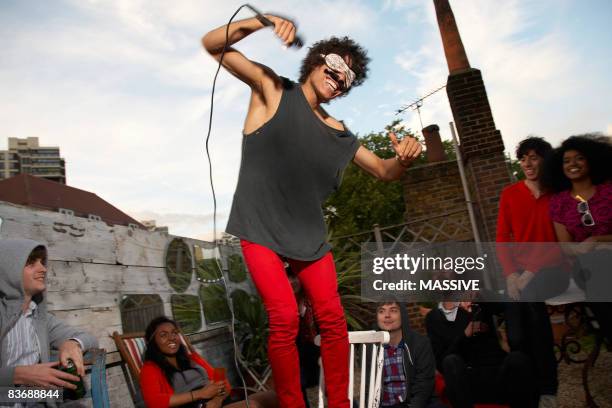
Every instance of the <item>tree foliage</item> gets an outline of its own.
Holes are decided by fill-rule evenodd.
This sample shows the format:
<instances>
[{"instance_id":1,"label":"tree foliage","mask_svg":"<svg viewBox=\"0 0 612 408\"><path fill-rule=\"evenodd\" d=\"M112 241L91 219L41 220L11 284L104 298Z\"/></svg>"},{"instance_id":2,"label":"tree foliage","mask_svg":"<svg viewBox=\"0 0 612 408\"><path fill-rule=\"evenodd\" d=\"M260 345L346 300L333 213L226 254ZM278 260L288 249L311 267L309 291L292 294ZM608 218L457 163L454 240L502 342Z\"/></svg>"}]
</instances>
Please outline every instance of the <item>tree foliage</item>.
<instances>
[{"instance_id":1,"label":"tree foliage","mask_svg":"<svg viewBox=\"0 0 612 408\"><path fill-rule=\"evenodd\" d=\"M405 205L403 197L403 187L401 181L387 182L380 182L351 162L345 171L340 189L330 196L324 207L324 211L330 233L336 237L371 230L374 223L384 226L402 223L404 219ZM387 126L384 131L369 134L359 138L361 145L370 150L383 159L393 158L395 154L388 136L388 131L393 130L398 137L414 136L410 129L403 127L400 120L396 120ZM443 141L444 148L449 159L456 158L451 141ZM417 166L427 163L424 154L412 164Z\"/></svg>"}]
</instances>

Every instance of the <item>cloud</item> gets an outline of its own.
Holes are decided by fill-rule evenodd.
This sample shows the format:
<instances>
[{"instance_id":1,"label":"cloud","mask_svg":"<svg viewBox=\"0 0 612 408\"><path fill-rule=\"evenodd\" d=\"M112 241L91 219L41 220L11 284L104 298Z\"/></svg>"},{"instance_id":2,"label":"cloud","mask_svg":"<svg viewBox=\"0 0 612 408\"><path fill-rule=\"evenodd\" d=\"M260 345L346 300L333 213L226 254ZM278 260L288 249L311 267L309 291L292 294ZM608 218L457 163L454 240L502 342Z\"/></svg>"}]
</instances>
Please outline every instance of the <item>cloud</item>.
<instances>
[{"instance_id":1,"label":"cloud","mask_svg":"<svg viewBox=\"0 0 612 408\"><path fill-rule=\"evenodd\" d=\"M536 23L547 9L541 5L534 6L531 2L514 0L503 2L480 1L453 3L453 9L471 66L481 69L497 128L501 130L507 148L511 150L518 140L539 129L533 124L542 123L542 110L534 109L538 104L549 107L567 99L580 85L575 75L579 61L565 39L562 29L552 27L534 32ZM443 52L434 9L430 4L425 4L424 10L430 29L424 38L422 46L415 52L404 51L396 53L395 64L415 78L417 95L422 95L445 83L448 72ZM421 112L424 124L439 122L447 138L449 132L444 130L448 121L453 120L445 93L441 92L425 100ZM408 119L410 125L420 129L417 114L411 114Z\"/></svg>"},{"instance_id":2,"label":"cloud","mask_svg":"<svg viewBox=\"0 0 612 408\"><path fill-rule=\"evenodd\" d=\"M2 40L3 56L0 67L3 109L0 113L3 134L16 137L39 136L42 145L58 145L67 162L67 178L70 185L94 192L123 210L135 214L152 214L169 225L173 233L202 236L213 227L205 214L212 213L212 198L204 146L208 125L212 79L218 64L201 49L200 39L206 30L223 24L241 3L233 1L220 4L212 1L186 0L171 5L161 0L64 0L61 5L40 10L47 15L40 21L28 21L27 7L14 9L0 20L11 34ZM249 95L249 88L222 70L219 76L215 98L215 113L210 144L214 179L219 207L218 218L220 230L225 226L240 163L241 132ZM295 16L307 41L349 30L365 33L372 14L367 5L347 0L332 2L318 0L307 4L303 2L267 1L261 9ZM254 60L275 61L277 71L293 77L304 50L285 52L279 60L280 44L268 30L245 40L240 46ZM252 14L245 9L237 18L243 18Z\"/></svg>"},{"instance_id":3,"label":"cloud","mask_svg":"<svg viewBox=\"0 0 612 408\"><path fill-rule=\"evenodd\" d=\"M42 145L58 145L67 162L68 184L96 193L130 214L161 214L172 230L190 236L201 236L212 228L206 214L213 213L204 143L208 126L212 80L217 64L201 49L200 40L205 31L225 23L241 2L236 1L186 0L170 4L164 0L63 0L57 4L41 3L35 11L19 2L0 13L0 45L4 53L0 63L0 135L16 137L39 136ZM594 102L584 96L583 88L591 90L595 101L605 87L580 64L579 52L568 43L563 24L539 26L554 2L475 0L471 2L452 2L471 64L482 70L497 125L510 149L516 140L532 132L544 136L580 133L584 122L605 128L610 122L602 101L596 104L605 121L593 119ZM445 83L447 72L432 3L415 0L388 0L381 2L338 0L289 1L261 0L260 9L293 16L308 44L331 35L349 35L369 49L372 63L369 81L329 107L331 113L349 124L354 132L379 131L394 118L393 111ZM225 227L240 164L241 133L250 89L222 70L217 83L213 129L210 144L221 228ZM237 45L249 58L266 63L282 75L294 78L307 49L283 51L270 30L262 30ZM420 113L424 124L437 122L444 131L452 118L444 90L427 99ZM406 123L413 129L421 128L416 112L408 113ZM250 16L245 9L237 18ZM586 101L579 106L566 101Z\"/></svg>"},{"instance_id":4,"label":"cloud","mask_svg":"<svg viewBox=\"0 0 612 408\"><path fill-rule=\"evenodd\" d=\"M164 213L160 213L151 211L135 211L128 214L139 221L150 220L156 220L156 227L161 227L168 226L170 235L184 236L210 241L212 240L213 220L213 214ZM218 237L221 237L221 231L218 231ZM226 216L226 214L221 215Z\"/></svg>"}]
</instances>

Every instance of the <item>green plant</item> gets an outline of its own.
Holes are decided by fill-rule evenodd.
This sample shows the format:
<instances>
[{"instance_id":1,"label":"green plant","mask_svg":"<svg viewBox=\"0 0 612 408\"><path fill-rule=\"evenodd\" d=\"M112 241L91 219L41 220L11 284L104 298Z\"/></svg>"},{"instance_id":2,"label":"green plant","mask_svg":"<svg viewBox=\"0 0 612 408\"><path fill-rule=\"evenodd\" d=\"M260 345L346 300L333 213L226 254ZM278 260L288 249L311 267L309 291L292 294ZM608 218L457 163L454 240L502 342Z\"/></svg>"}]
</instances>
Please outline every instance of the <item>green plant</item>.
<instances>
[{"instance_id":1,"label":"green plant","mask_svg":"<svg viewBox=\"0 0 612 408\"><path fill-rule=\"evenodd\" d=\"M195 332L201 328L202 324L200 310L200 305L199 298L193 295L173 294L171 297L172 312L175 319L179 324L184 333L191 333Z\"/></svg>"},{"instance_id":2,"label":"green plant","mask_svg":"<svg viewBox=\"0 0 612 408\"><path fill-rule=\"evenodd\" d=\"M361 295L361 257L359 252L352 250L343 250L340 248L334 248L334 254L338 285L338 290L344 310L347 323L349 330L363 330L368 329L374 320L373 303L366 301Z\"/></svg>"},{"instance_id":3,"label":"green plant","mask_svg":"<svg viewBox=\"0 0 612 408\"><path fill-rule=\"evenodd\" d=\"M166 251L165 266L166 274L169 282L173 289L178 292L183 292L187 289L191 282L193 270L192 269L192 258L190 250L187 244L182 239L176 238L169 243Z\"/></svg>"},{"instance_id":4,"label":"green plant","mask_svg":"<svg viewBox=\"0 0 612 408\"><path fill-rule=\"evenodd\" d=\"M261 375L269 365L267 356L266 347L269 329L268 328L266 312L262 303L259 297L251 295L240 289L236 289L231 295L236 321L236 331L240 349L243 357L249 368Z\"/></svg>"},{"instance_id":5,"label":"green plant","mask_svg":"<svg viewBox=\"0 0 612 408\"><path fill-rule=\"evenodd\" d=\"M209 324L221 322L229 320L231 316L229 308L227 304L226 291L222 282L216 282L218 283L201 284L199 291L199 295L203 305L204 314L207 322Z\"/></svg>"},{"instance_id":6,"label":"green plant","mask_svg":"<svg viewBox=\"0 0 612 408\"><path fill-rule=\"evenodd\" d=\"M228 265L228 274L230 281L237 283L243 282L247 277L246 267L245 266L242 257L238 254L234 254L227 257Z\"/></svg>"},{"instance_id":7,"label":"green plant","mask_svg":"<svg viewBox=\"0 0 612 408\"><path fill-rule=\"evenodd\" d=\"M206 259L202 259L196 262L196 269L197 277L204 280L209 280L216 279L221 277L221 272L218 265L217 260L213 258Z\"/></svg>"}]
</instances>

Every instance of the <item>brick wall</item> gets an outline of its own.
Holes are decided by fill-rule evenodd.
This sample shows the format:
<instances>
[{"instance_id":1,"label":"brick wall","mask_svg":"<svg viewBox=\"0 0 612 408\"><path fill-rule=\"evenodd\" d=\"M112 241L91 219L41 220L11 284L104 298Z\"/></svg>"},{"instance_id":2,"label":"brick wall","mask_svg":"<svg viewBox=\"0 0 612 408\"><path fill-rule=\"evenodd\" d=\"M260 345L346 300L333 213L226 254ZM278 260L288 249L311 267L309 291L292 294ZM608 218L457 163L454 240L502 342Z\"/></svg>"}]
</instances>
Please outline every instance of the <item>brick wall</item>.
<instances>
[{"instance_id":1,"label":"brick wall","mask_svg":"<svg viewBox=\"0 0 612 408\"><path fill-rule=\"evenodd\" d=\"M448 78L447 91L456 126L458 131L467 180L474 206L478 229L483 241L495 241L499 196L504 186L510 183L511 179L504 155L504 146L501 134L496 128L480 70L470 68L459 72L452 73ZM407 221L426 217L430 219L451 212L467 209L462 185L456 161L446 161L424 165L407 171L403 179L406 208L405 217ZM418 305L408 304L412 326L417 330L424 331L422 314ZM467 218L469 214L465 211L451 217ZM468 240L474 238L471 233L462 238Z\"/></svg>"},{"instance_id":2,"label":"brick wall","mask_svg":"<svg viewBox=\"0 0 612 408\"><path fill-rule=\"evenodd\" d=\"M500 132L496 129L481 72L476 69L471 69L449 75L447 85L447 92L459 136L462 153L468 176L473 199L476 203L480 230L484 241L491 241L495 239L495 235L499 196L502 188L511 182L510 174L505 162L503 141Z\"/></svg>"},{"instance_id":3,"label":"brick wall","mask_svg":"<svg viewBox=\"0 0 612 408\"><path fill-rule=\"evenodd\" d=\"M408 169L402 180L404 189L405 211L405 217L406 221L427 217L433 217L459 210L467 209L456 160L448 161L439 162Z\"/></svg>"},{"instance_id":4,"label":"brick wall","mask_svg":"<svg viewBox=\"0 0 612 408\"><path fill-rule=\"evenodd\" d=\"M431 163L407 170L402 180L404 190L405 208L405 220L409 221L424 218L432 219L450 213L459 212L445 217L449 220L461 221L469 225L469 219L464 194L457 162L455 159L441 162ZM421 307L415 303L407 303L411 327L420 333L425 334L424 317L421 313ZM467 233L456 238L459 240L472 240L474 235ZM449 228L453 228L450 224Z\"/></svg>"}]
</instances>

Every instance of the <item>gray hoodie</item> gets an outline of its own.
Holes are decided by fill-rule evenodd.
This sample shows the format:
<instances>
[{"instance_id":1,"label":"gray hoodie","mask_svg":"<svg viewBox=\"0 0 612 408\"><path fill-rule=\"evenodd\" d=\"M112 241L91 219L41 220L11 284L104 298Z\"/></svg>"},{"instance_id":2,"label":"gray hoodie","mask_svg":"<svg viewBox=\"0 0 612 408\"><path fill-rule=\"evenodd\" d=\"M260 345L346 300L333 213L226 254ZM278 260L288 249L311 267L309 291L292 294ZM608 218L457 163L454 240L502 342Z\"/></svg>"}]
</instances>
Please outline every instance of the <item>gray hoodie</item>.
<instances>
[{"instance_id":1,"label":"gray hoodie","mask_svg":"<svg viewBox=\"0 0 612 408\"><path fill-rule=\"evenodd\" d=\"M20 316L25 297L22 281L23 277L23 272L27 259L34 248L45 245L35 241L26 239L0 239L0 345L4 344L3 339L15 324ZM31 299L37 303L37 307L34 312L34 325L40 347L40 357L41 363L49 362L50 349L57 349L67 339L75 338L81 341L85 349L98 347L98 342L95 337L87 333L71 327L62 322L47 312L44 292ZM5 358L5 350L0 351L0 386L8 386L13 385L14 367L6 367L4 362Z\"/></svg>"}]
</instances>

